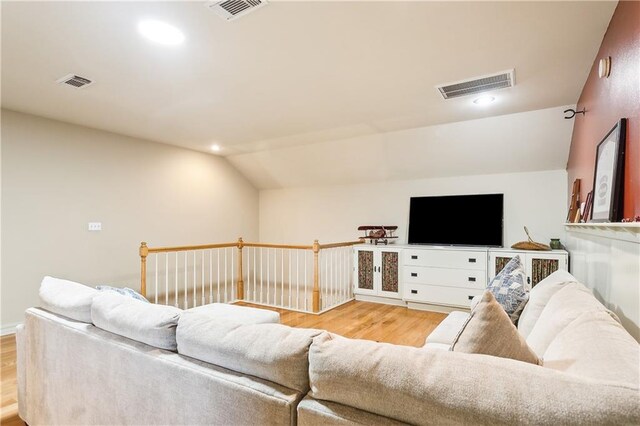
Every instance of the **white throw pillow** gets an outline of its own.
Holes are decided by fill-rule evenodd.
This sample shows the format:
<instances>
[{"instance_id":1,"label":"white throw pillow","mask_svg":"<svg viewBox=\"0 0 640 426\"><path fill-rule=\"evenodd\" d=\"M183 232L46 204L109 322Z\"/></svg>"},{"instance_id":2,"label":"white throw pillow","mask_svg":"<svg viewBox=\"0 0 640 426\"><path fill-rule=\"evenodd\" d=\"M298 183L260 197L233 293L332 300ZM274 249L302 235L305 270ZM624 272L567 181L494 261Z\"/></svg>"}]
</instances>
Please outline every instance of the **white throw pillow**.
<instances>
[{"instance_id":1,"label":"white throw pillow","mask_svg":"<svg viewBox=\"0 0 640 426\"><path fill-rule=\"evenodd\" d=\"M134 299L111 291L101 293L94 298L91 310L91 314L94 325L104 330L159 348L175 351L177 347L176 342L176 329L182 310L172 306L158 305Z\"/></svg>"},{"instance_id":2,"label":"white throw pillow","mask_svg":"<svg viewBox=\"0 0 640 426\"><path fill-rule=\"evenodd\" d=\"M543 366L549 368L592 379L620 383L638 389L640 385L640 346L630 334L606 311L591 311L583 314L571 323L553 340L544 354Z\"/></svg>"},{"instance_id":3,"label":"white throw pillow","mask_svg":"<svg viewBox=\"0 0 640 426\"><path fill-rule=\"evenodd\" d=\"M42 307L46 310L75 320L87 323L91 323L91 306L93 298L98 294L97 290L82 284L66 280L46 276L42 281L39 291L39 295Z\"/></svg>"},{"instance_id":4,"label":"white throw pillow","mask_svg":"<svg viewBox=\"0 0 640 426\"><path fill-rule=\"evenodd\" d=\"M553 295L542 311L538 319L526 340L528 345L535 351L538 356L542 357L552 341L556 338L561 331L582 314L591 311L608 311L593 295L590 290L583 285L577 282L573 282L565 285Z\"/></svg>"},{"instance_id":5,"label":"white throw pillow","mask_svg":"<svg viewBox=\"0 0 640 426\"><path fill-rule=\"evenodd\" d=\"M530 333L538 319L542 311L552 296L566 284L570 282L577 282L576 278L568 272L564 270L558 270L542 280L529 291L529 299L518 321L518 331L526 338Z\"/></svg>"}]
</instances>

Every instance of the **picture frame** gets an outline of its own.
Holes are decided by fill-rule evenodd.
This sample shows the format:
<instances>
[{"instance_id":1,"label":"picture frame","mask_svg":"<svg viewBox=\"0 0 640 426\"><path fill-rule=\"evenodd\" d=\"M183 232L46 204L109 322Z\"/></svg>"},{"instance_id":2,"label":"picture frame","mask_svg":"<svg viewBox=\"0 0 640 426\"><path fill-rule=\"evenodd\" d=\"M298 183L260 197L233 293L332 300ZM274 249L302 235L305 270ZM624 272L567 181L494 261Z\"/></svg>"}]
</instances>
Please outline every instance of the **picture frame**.
<instances>
[{"instance_id":1,"label":"picture frame","mask_svg":"<svg viewBox=\"0 0 640 426\"><path fill-rule=\"evenodd\" d=\"M626 119L622 117L596 147L596 159L595 164L591 216L591 222L615 222L620 221L622 214L624 168L624 158L626 143Z\"/></svg>"}]
</instances>

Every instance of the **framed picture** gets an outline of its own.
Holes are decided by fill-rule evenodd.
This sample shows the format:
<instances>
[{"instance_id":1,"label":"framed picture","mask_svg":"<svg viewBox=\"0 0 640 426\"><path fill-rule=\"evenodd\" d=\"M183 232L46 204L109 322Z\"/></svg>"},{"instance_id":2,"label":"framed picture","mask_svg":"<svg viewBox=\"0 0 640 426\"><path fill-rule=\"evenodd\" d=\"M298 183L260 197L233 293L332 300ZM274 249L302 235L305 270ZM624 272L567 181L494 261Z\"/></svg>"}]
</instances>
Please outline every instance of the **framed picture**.
<instances>
[{"instance_id":1,"label":"framed picture","mask_svg":"<svg viewBox=\"0 0 640 426\"><path fill-rule=\"evenodd\" d=\"M622 211L623 189L624 156L626 137L626 119L621 119L611 130L597 146L594 178L591 222L616 222L621 219Z\"/></svg>"}]
</instances>

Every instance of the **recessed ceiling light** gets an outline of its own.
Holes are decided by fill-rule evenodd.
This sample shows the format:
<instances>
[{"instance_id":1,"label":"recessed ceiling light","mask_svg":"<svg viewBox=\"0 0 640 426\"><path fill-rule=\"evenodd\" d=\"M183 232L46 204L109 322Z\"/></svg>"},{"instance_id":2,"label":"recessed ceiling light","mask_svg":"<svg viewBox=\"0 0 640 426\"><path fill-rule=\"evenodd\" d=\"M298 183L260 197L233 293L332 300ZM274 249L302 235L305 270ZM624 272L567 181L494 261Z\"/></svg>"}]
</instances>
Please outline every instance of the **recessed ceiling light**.
<instances>
[{"instance_id":1,"label":"recessed ceiling light","mask_svg":"<svg viewBox=\"0 0 640 426\"><path fill-rule=\"evenodd\" d=\"M212 149L210 150L214 152L218 152L222 149L221 148L219 145L215 144L213 145L212 145L210 149Z\"/></svg>"},{"instance_id":2,"label":"recessed ceiling light","mask_svg":"<svg viewBox=\"0 0 640 426\"><path fill-rule=\"evenodd\" d=\"M474 104L479 105L487 105L495 101L495 97L491 96L483 96L476 98L473 102Z\"/></svg>"},{"instance_id":3,"label":"recessed ceiling light","mask_svg":"<svg viewBox=\"0 0 640 426\"><path fill-rule=\"evenodd\" d=\"M183 42L185 38L184 34L180 30L175 27L160 21L152 20L144 20L139 22L138 27L139 33L148 39L161 44L170 45L177 45Z\"/></svg>"}]
</instances>

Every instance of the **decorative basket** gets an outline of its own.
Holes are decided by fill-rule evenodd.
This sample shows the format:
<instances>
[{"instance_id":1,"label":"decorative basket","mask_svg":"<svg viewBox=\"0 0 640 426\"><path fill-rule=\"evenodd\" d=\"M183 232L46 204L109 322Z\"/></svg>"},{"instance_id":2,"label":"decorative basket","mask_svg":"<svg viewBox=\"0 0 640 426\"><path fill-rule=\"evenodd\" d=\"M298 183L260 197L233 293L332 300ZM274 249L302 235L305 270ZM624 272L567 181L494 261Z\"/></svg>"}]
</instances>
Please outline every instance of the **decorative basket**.
<instances>
[{"instance_id":1,"label":"decorative basket","mask_svg":"<svg viewBox=\"0 0 640 426\"><path fill-rule=\"evenodd\" d=\"M525 225L524 229L529 241L525 241L517 242L510 247L514 249L525 250L546 251L550 251L551 247L545 244L534 242L530 236L529 231Z\"/></svg>"}]
</instances>

